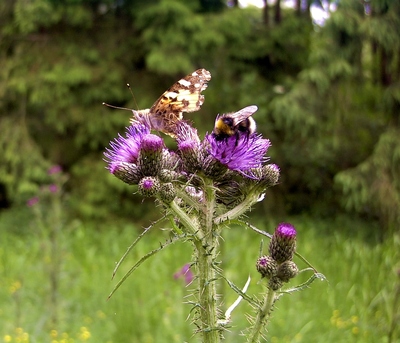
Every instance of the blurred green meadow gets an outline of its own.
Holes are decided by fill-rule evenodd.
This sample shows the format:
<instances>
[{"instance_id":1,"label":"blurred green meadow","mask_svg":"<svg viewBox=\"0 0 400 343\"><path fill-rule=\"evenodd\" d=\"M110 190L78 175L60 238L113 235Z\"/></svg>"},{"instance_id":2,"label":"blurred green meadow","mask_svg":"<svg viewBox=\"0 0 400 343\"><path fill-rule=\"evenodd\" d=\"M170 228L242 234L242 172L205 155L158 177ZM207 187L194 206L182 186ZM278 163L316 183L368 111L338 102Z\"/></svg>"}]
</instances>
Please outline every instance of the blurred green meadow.
<instances>
[{"instance_id":1,"label":"blurred green meadow","mask_svg":"<svg viewBox=\"0 0 400 343\"><path fill-rule=\"evenodd\" d=\"M77 221L56 229L41 230L32 216L32 208L27 208L11 217L9 213L0 216L0 257L1 261L0 300L0 342L108 342L198 342L189 315L192 308L189 304L191 291L182 278L175 279L173 275L191 260L191 244L176 243L161 251L135 271L107 302L107 297L115 284L139 258L169 238L169 232L160 225L151 229L124 262L113 281L111 277L115 264L133 241L144 228L136 224L105 225L101 227L92 227ZM399 318L400 256L400 241L398 236L380 238L372 233L379 231L367 223L342 217L332 221L322 221L304 217L289 218L298 230L298 251L320 272L327 276L327 281L315 280L309 289L283 296L278 302L269 325L267 336L269 342L400 342L399 329L395 321ZM250 274L252 280L247 294L260 295L264 289L254 265L259 254L261 237L254 232L240 227L225 229L221 260L225 275L241 288ZM246 314L251 313L253 309L243 301L233 313L232 326L226 334L226 342L244 342L245 338L239 335L247 326ZM220 290L224 310L236 299L237 295L225 283ZM275 226L257 217L255 223L258 228L272 232ZM310 274L305 273L291 281L293 286L304 281ZM300 267L305 268L304 263L297 259ZM264 253L268 243L264 239Z\"/></svg>"}]
</instances>

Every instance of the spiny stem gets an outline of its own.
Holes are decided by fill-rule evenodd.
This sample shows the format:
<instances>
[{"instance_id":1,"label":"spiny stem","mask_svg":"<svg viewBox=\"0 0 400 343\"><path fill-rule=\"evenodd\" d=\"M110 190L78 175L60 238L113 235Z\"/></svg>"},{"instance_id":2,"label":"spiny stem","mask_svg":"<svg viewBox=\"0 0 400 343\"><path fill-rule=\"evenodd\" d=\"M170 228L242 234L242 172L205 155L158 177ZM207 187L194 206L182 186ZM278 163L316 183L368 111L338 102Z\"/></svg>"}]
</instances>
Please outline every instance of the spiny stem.
<instances>
[{"instance_id":1,"label":"spiny stem","mask_svg":"<svg viewBox=\"0 0 400 343\"><path fill-rule=\"evenodd\" d=\"M228 220L232 220L237 218L241 215L248 211L251 206L255 203L256 203L258 199L258 195L251 194L246 197L241 203L232 209L214 219L215 224L218 225Z\"/></svg>"},{"instance_id":2,"label":"spiny stem","mask_svg":"<svg viewBox=\"0 0 400 343\"><path fill-rule=\"evenodd\" d=\"M213 223L215 207L215 189L212 180L204 179L205 208L204 209L202 225L201 229L204 235L202 241L196 241L195 245L197 252L197 258L199 274L199 291L200 313L200 321L201 332L203 339L203 343L216 343L220 342L220 335L217 320L216 287L216 273L213 265L217 257L218 245L218 235L215 234L215 229Z\"/></svg>"},{"instance_id":3,"label":"spiny stem","mask_svg":"<svg viewBox=\"0 0 400 343\"><path fill-rule=\"evenodd\" d=\"M258 310L256 319L249 338L249 342L254 343L258 343L260 340L261 331L266 324L266 320L267 320L272 310L273 305L275 301L275 293L272 289L268 288L262 307Z\"/></svg>"}]
</instances>

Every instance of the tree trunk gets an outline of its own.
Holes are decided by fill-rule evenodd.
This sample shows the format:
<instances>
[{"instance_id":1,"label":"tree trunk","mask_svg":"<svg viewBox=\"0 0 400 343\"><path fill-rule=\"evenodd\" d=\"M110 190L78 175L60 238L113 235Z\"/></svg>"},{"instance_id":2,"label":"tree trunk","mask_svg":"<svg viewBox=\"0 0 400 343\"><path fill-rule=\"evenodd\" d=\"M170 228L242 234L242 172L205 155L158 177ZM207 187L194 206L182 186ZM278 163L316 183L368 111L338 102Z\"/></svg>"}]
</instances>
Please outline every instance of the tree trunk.
<instances>
[{"instance_id":1,"label":"tree trunk","mask_svg":"<svg viewBox=\"0 0 400 343\"><path fill-rule=\"evenodd\" d=\"M274 16L274 22L275 24L279 24L282 20L281 7L281 0L276 0Z\"/></svg>"},{"instance_id":2,"label":"tree trunk","mask_svg":"<svg viewBox=\"0 0 400 343\"><path fill-rule=\"evenodd\" d=\"M387 52L384 47L380 46L380 64L379 68L380 72L380 79L381 85L385 86L389 86L391 83L391 76L388 70L389 62L389 57Z\"/></svg>"},{"instance_id":3,"label":"tree trunk","mask_svg":"<svg viewBox=\"0 0 400 343\"><path fill-rule=\"evenodd\" d=\"M268 0L264 0L263 18L263 22L266 27L269 27L269 9Z\"/></svg>"},{"instance_id":4,"label":"tree trunk","mask_svg":"<svg viewBox=\"0 0 400 343\"><path fill-rule=\"evenodd\" d=\"M296 0L295 5L296 16L297 15L299 18L301 15L301 2L303 1L299 0Z\"/></svg>"}]
</instances>

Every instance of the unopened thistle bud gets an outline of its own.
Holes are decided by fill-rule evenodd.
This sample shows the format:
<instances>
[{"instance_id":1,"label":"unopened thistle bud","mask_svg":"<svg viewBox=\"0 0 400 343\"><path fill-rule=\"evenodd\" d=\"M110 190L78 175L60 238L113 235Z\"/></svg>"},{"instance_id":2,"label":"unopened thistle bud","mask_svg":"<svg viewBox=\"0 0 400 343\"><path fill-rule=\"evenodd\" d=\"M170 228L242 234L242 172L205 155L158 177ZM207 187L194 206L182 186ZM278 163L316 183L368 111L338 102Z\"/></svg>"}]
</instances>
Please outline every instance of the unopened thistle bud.
<instances>
[{"instance_id":1,"label":"unopened thistle bud","mask_svg":"<svg viewBox=\"0 0 400 343\"><path fill-rule=\"evenodd\" d=\"M140 180L138 186L138 190L140 194L146 197L152 197L157 195L160 189L160 183L158 179L154 177L148 177L145 177Z\"/></svg>"},{"instance_id":2,"label":"unopened thistle bud","mask_svg":"<svg viewBox=\"0 0 400 343\"><path fill-rule=\"evenodd\" d=\"M178 148L184 165L186 170L193 173L201 168L201 164L202 156L200 146L198 142L194 140L186 140L178 143Z\"/></svg>"},{"instance_id":3,"label":"unopened thistle bud","mask_svg":"<svg viewBox=\"0 0 400 343\"><path fill-rule=\"evenodd\" d=\"M263 277L270 278L276 275L277 274L278 266L277 262L269 256L262 256L257 260L256 265L257 270L261 275Z\"/></svg>"},{"instance_id":4,"label":"unopened thistle bud","mask_svg":"<svg viewBox=\"0 0 400 343\"><path fill-rule=\"evenodd\" d=\"M264 183L266 187L270 187L275 185L279 182L280 171L279 167L275 164L269 164L262 167L262 173L263 175L261 180L260 181Z\"/></svg>"},{"instance_id":5,"label":"unopened thistle bud","mask_svg":"<svg viewBox=\"0 0 400 343\"><path fill-rule=\"evenodd\" d=\"M281 279L283 282L287 282L298 274L299 270L296 264L292 261L286 261L281 264L280 264L278 268L277 277Z\"/></svg>"},{"instance_id":6,"label":"unopened thistle bud","mask_svg":"<svg viewBox=\"0 0 400 343\"><path fill-rule=\"evenodd\" d=\"M228 170L228 167L220 162L220 161L214 158L213 156L209 155L204 159L203 168L205 174L213 179L221 179Z\"/></svg>"},{"instance_id":7,"label":"unopened thistle bud","mask_svg":"<svg viewBox=\"0 0 400 343\"><path fill-rule=\"evenodd\" d=\"M277 276L275 276L270 279L269 278L268 284L268 288L273 289L271 290L276 291L278 290L282 287L283 283Z\"/></svg>"},{"instance_id":8,"label":"unopened thistle bud","mask_svg":"<svg viewBox=\"0 0 400 343\"><path fill-rule=\"evenodd\" d=\"M137 165L133 163L123 162L119 162L118 164L114 164L113 169L113 174L118 178L124 182L130 185L137 184L142 176Z\"/></svg>"},{"instance_id":9,"label":"unopened thistle bud","mask_svg":"<svg viewBox=\"0 0 400 343\"><path fill-rule=\"evenodd\" d=\"M271 256L276 262L281 263L292 259L296 248L296 231L293 225L286 223L280 223L276 229L272 237L269 247L269 251Z\"/></svg>"},{"instance_id":10,"label":"unopened thistle bud","mask_svg":"<svg viewBox=\"0 0 400 343\"><path fill-rule=\"evenodd\" d=\"M172 202L176 196L176 191L172 183L166 183L162 184L159 192L159 196L162 201L167 204Z\"/></svg>"},{"instance_id":11,"label":"unopened thistle bud","mask_svg":"<svg viewBox=\"0 0 400 343\"><path fill-rule=\"evenodd\" d=\"M182 165L182 161L178 155L175 152L167 150L168 149L163 149L162 155L163 167L165 169L174 170L178 170L180 169Z\"/></svg>"},{"instance_id":12,"label":"unopened thistle bud","mask_svg":"<svg viewBox=\"0 0 400 343\"><path fill-rule=\"evenodd\" d=\"M180 180L183 180L183 177L177 172L172 170L166 169L162 169L159 174L159 176L160 180L164 182L168 182Z\"/></svg>"},{"instance_id":13,"label":"unopened thistle bud","mask_svg":"<svg viewBox=\"0 0 400 343\"><path fill-rule=\"evenodd\" d=\"M158 136L151 134L147 134L143 139L141 143L139 155L137 163L143 175L150 176L156 176L160 171L162 167L162 160L163 150L165 146L163 140Z\"/></svg>"}]
</instances>

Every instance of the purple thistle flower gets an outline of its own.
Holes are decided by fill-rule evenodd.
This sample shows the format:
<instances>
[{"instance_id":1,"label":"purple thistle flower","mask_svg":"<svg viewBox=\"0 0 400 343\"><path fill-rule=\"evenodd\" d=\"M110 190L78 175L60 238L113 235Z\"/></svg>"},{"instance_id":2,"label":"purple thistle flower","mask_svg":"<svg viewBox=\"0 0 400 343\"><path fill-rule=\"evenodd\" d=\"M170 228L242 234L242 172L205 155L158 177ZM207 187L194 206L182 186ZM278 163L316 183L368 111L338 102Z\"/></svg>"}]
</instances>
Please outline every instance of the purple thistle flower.
<instances>
[{"instance_id":1,"label":"purple thistle flower","mask_svg":"<svg viewBox=\"0 0 400 343\"><path fill-rule=\"evenodd\" d=\"M248 136L244 134L238 135L240 136L234 135L222 140L217 140L213 134L207 134L206 138L209 144L209 154L221 163L226 166L231 170L239 172L249 177L254 178L254 176L248 174L249 169L260 168L267 159L265 155L270 145L270 141L267 139L263 139L261 135L255 134Z\"/></svg>"},{"instance_id":2,"label":"purple thistle flower","mask_svg":"<svg viewBox=\"0 0 400 343\"><path fill-rule=\"evenodd\" d=\"M190 269L190 264L185 264L179 271L174 274L174 279L177 279L183 276L186 285L190 284L193 281L194 277L194 276L191 270Z\"/></svg>"},{"instance_id":3,"label":"purple thistle flower","mask_svg":"<svg viewBox=\"0 0 400 343\"><path fill-rule=\"evenodd\" d=\"M32 207L38 203L39 202L39 198L37 197L33 197L29 199L28 199L26 203L28 207Z\"/></svg>"},{"instance_id":4,"label":"purple thistle flower","mask_svg":"<svg viewBox=\"0 0 400 343\"><path fill-rule=\"evenodd\" d=\"M119 165L123 162L132 163L136 163L139 153L140 145L142 140L144 136L150 133L150 128L142 124L136 123L128 127L126 134L126 138L120 135L109 143L111 148L106 148L107 151L104 154L106 158L105 160L108 164L108 168L110 173L114 174L118 169Z\"/></svg>"},{"instance_id":5,"label":"purple thistle flower","mask_svg":"<svg viewBox=\"0 0 400 343\"><path fill-rule=\"evenodd\" d=\"M51 184L48 186L48 190L52 193L57 193L58 191L58 186L55 184Z\"/></svg>"},{"instance_id":6,"label":"purple thistle flower","mask_svg":"<svg viewBox=\"0 0 400 343\"><path fill-rule=\"evenodd\" d=\"M293 225L289 223L280 223L276 229L272 237L269 247L269 251L272 258L279 263L283 263L292 259L296 249L296 237L297 233Z\"/></svg>"},{"instance_id":7,"label":"purple thistle flower","mask_svg":"<svg viewBox=\"0 0 400 343\"><path fill-rule=\"evenodd\" d=\"M51 167L48 170L48 175L51 175L56 174L62 172L62 167L59 165L55 165Z\"/></svg>"}]
</instances>

